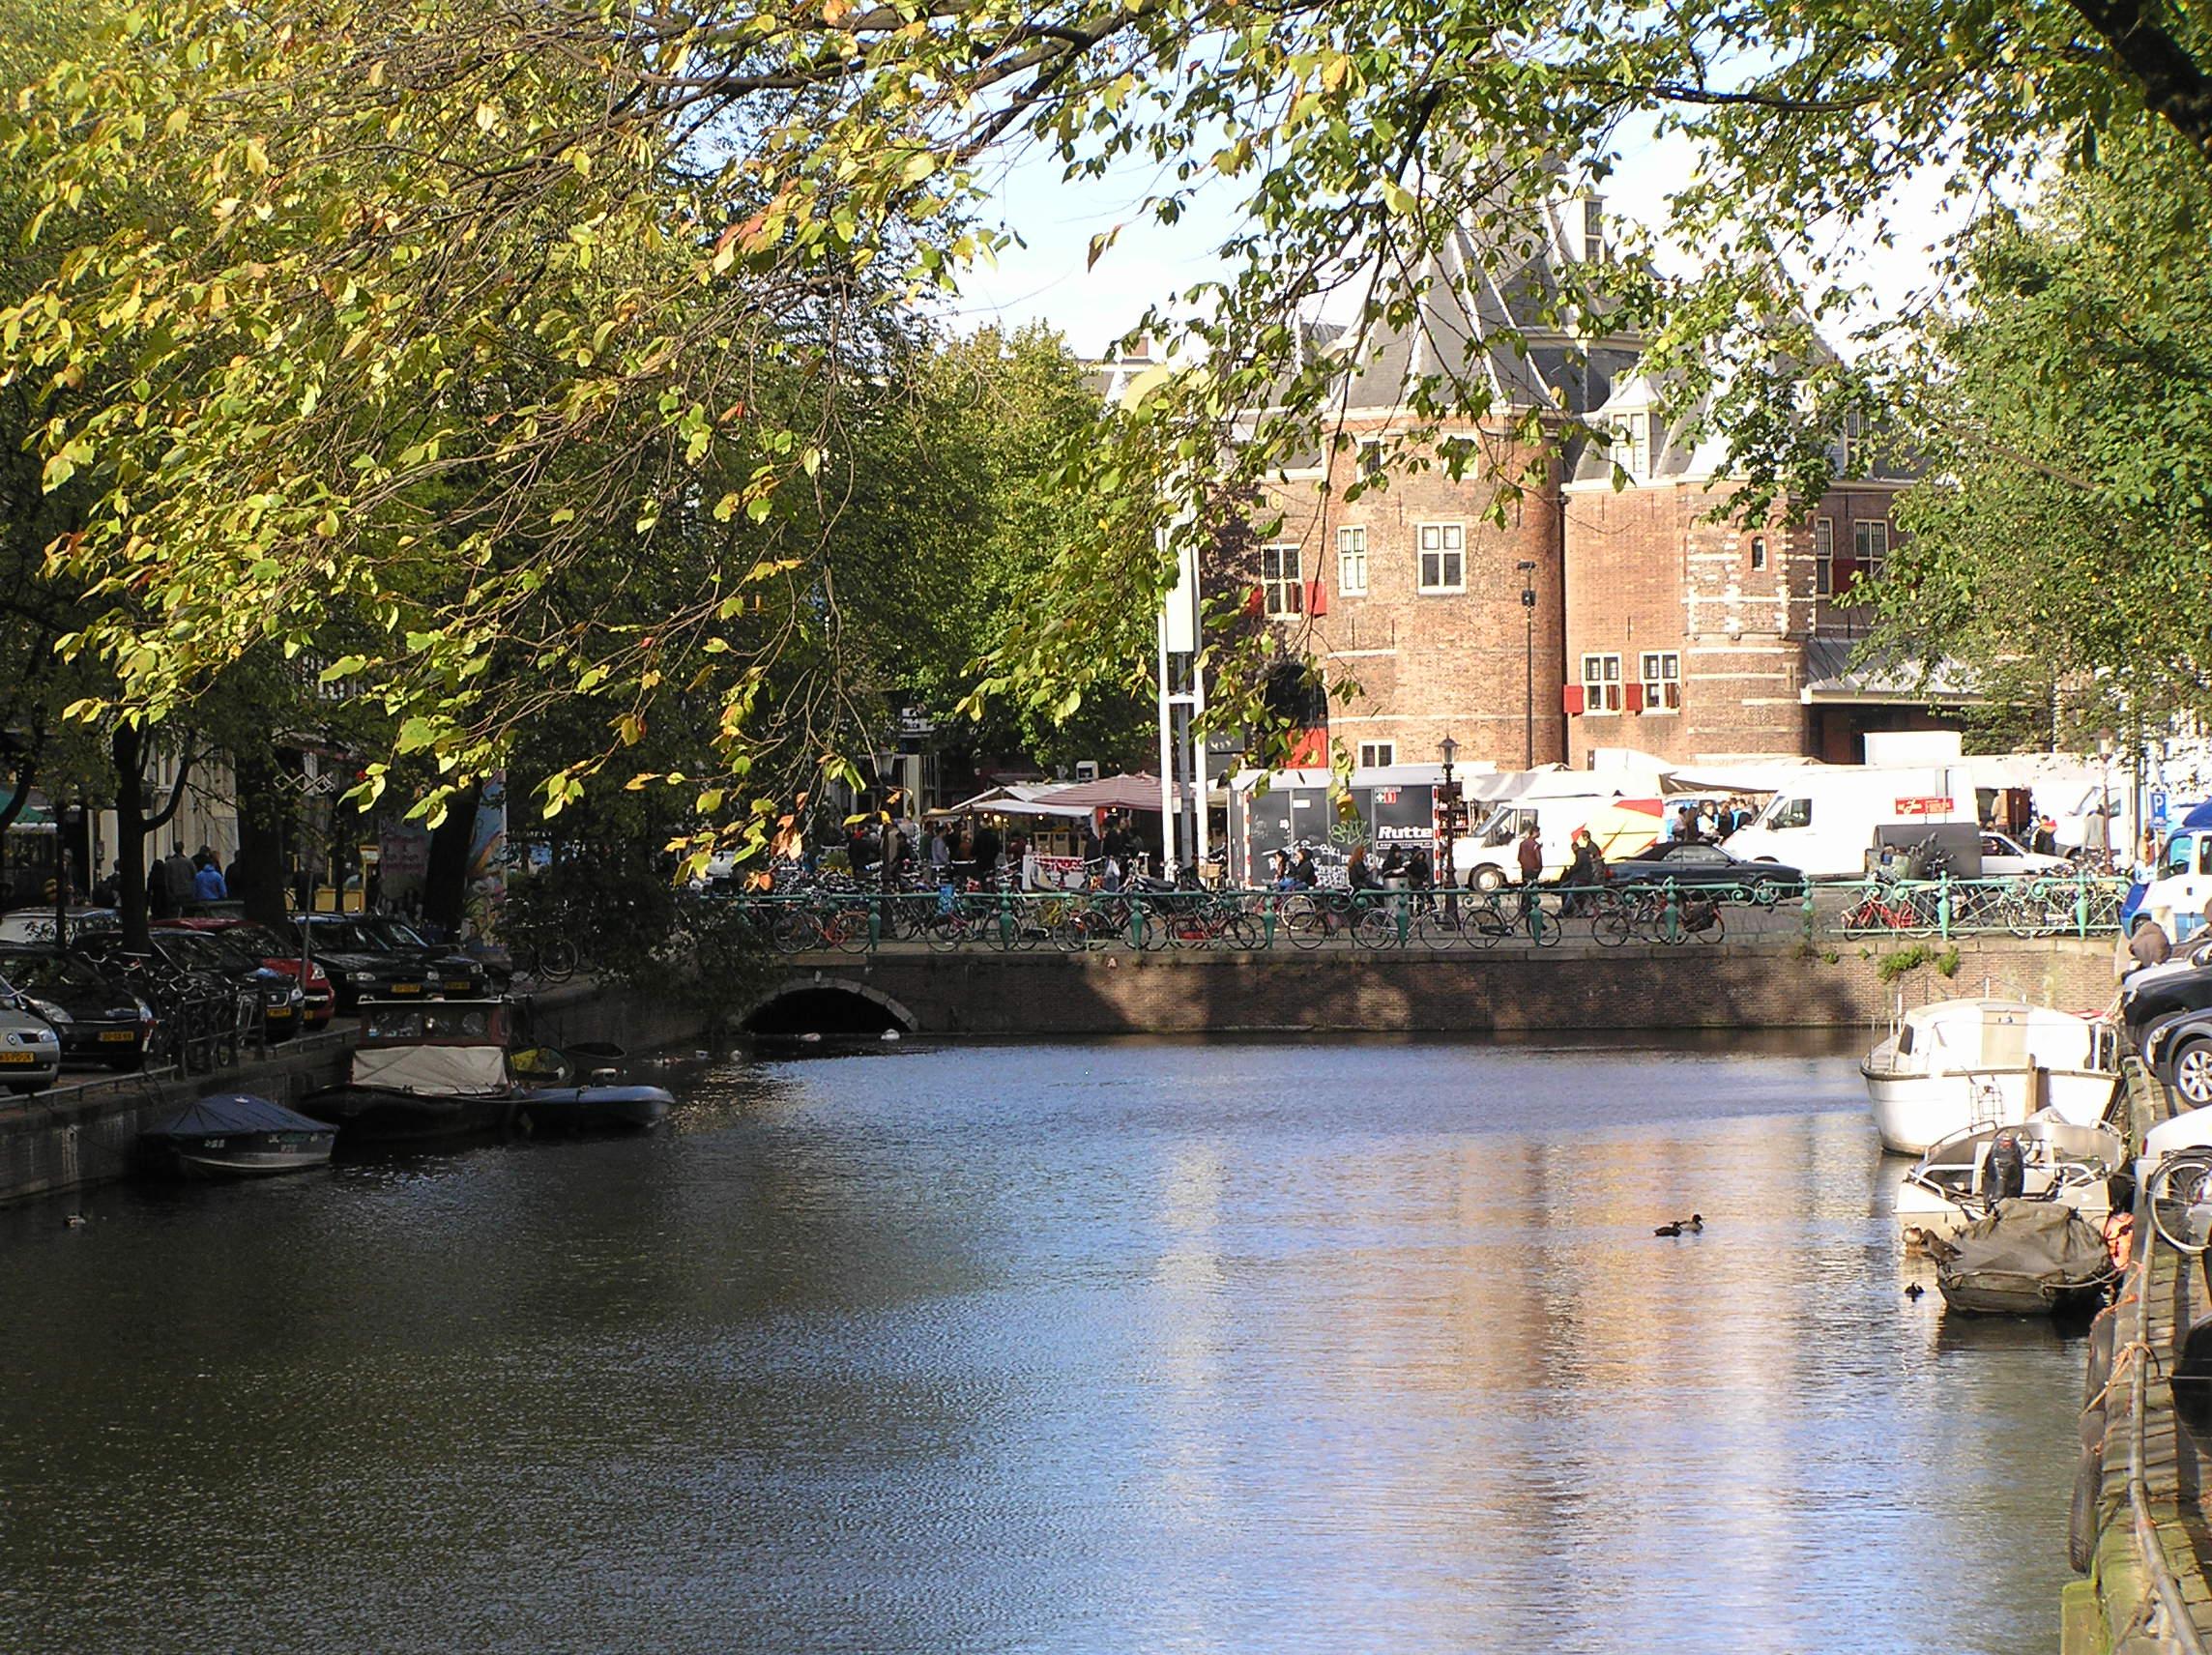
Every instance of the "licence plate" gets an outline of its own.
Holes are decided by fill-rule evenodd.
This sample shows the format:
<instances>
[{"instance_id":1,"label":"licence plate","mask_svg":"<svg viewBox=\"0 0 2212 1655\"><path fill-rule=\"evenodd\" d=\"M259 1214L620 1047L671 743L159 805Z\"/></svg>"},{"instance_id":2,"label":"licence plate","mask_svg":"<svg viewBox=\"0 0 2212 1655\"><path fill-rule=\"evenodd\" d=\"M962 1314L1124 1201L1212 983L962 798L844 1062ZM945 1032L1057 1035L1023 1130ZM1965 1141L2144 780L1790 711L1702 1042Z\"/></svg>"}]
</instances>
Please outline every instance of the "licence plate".
<instances>
[{"instance_id":1,"label":"licence plate","mask_svg":"<svg viewBox=\"0 0 2212 1655\"><path fill-rule=\"evenodd\" d=\"M272 1006L267 1008L265 1014L268 1019L287 1018L293 1015L292 1007L286 1006Z\"/></svg>"},{"instance_id":2,"label":"licence plate","mask_svg":"<svg viewBox=\"0 0 2212 1655\"><path fill-rule=\"evenodd\" d=\"M15 1063L28 1064L35 1060L36 1055L27 1051L0 1050L0 1063Z\"/></svg>"},{"instance_id":3,"label":"licence plate","mask_svg":"<svg viewBox=\"0 0 2212 1655\"><path fill-rule=\"evenodd\" d=\"M136 1038L135 1032L129 1031L109 1031L102 1032L99 1036L100 1041L105 1043L133 1043Z\"/></svg>"},{"instance_id":4,"label":"licence plate","mask_svg":"<svg viewBox=\"0 0 2212 1655\"><path fill-rule=\"evenodd\" d=\"M396 983L392 986L391 992L395 995L420 994L423 985L417 983Z\"/></svg>"},{"instance_id":5,"label":"licence plate","mask_svg":"<svg viewBox=\"0 0 2212 1655\"><path fill-rule=\"evenodd\" d=\"M466 992L474 986L469 979L447 979L443 986L449 991L457 991Z\"/></svg>"}]
</instances>

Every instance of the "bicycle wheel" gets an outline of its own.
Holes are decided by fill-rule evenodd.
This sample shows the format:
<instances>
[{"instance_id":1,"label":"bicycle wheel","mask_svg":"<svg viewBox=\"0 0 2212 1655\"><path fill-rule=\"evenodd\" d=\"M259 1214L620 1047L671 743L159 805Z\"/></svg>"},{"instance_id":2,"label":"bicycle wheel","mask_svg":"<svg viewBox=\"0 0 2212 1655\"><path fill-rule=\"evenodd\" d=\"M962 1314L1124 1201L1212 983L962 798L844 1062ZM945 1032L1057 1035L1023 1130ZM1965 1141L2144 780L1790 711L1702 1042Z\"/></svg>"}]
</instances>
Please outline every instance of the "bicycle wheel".
<instances>
[{"instance_id":1,"label":"bicycle wheel","mask_svg":"<svg viewBox=\"0 0 2212 1655\"><path fill-rule=\"evenodd\" d=\"M1231 913L1222 923L1219 935L1232 948L1250 952L1263 946L1266 939L1262 925L1250 915L1242 913Z\"/></svg>"},{"instance_id":2,"label":"bicycle wheel","mask_svg":"<svg viewBox=\"0 0 2212 1655\"><path fill-rule=\"evenodd\" d=\"M1411 930L1412 940L1432 950L1442 951L1462 944L1468 940L1457 915L1441 903L1414 915Z\"/></svg>"},{"instance_id":3,"label":"bicycle wheel","mask_svg":"<svg viewBox=\"0 0 2212 1655\"><path fill-rule=\"evenodd\" d=\"M1624 945L1638 935L1638 926L1635 917L1628 910L1616 908L1602 915L1593 922L1593 937L1602 946L1616 947Z\"/></svg>"},{"instance_id":4,"label":"bicycle wheel","mask_svg":"<svg viewBox=\"0 0 2212 1655\"><path fill-rule=\"evenodd\" d=\"M952 952L973 939L967 915L956 907L950 911L937 914L924 935L926 944L933 952Z\"/></svg>"},{"instance_id":5,"label":"bicycle wheel","mask_svg":"<svg viewBox=\"0 0 2212 1655\"><path fill-rule=\"evenodd\" d=\"M1716 944L1724 940L1726 931L1724 909L1717 903L1702 903L1694 914L1685 906L1682 928L1686 940L1703 944Z\"/></svg>"},{"instance_id":6,"label":"bicycle wheel","mask_svg":"<svg viewBox=\"0 0 2212 1655\"><path fill-rule=\"evenodd\" d=\"M1374 949L1393 948L1401 945L1397 915L1388 905L1363 907L1357 912L1353 928L1354 945Z\"/></svg>"},{"instance_id":7,"label":"bicycle wheel","mask_svg":"<svg viewBox=\"0 0 2212 1655\"><path fill-rule=\"evenodd\" d=\"M1328 914L1319 898L1297 896L1287 903L1278 929L1287 930L1294 945L1302 949L1318 948L1329 935Z\"/></svg>"},{"instance_id":8,"label":"bicycle wheel","mask_svg":"<svg viewBox=\"0 0 2212 1655\"><path fill-rule=\"evenodd\" d=\"M580 949L571 939L555 936L539 945L538 961L541 982L562 983L573 977L581 967Z\"/></svg>"}]
</instances>

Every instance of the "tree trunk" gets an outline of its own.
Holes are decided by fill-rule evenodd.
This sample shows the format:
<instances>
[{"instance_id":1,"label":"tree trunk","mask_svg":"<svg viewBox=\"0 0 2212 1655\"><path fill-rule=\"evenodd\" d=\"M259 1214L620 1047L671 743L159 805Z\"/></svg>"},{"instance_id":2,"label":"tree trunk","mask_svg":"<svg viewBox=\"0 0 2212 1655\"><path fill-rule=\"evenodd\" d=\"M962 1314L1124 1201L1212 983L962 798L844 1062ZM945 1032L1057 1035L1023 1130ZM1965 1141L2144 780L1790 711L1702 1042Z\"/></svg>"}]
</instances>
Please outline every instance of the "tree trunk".
<instances>
[{"instance_id":1,"label":"tree trunk","mask_svg":"<svg viewBox=\"0 0 2212 1655\"><path fill-rule=\"evenodd\" d=\"M238 790L240 846L238 861L240 880L229 895L243 903L245 916L284 934L290 911L290 890L283 857L293 796L283 787L284 771L272 751L257 749L235 755L235 772Z\"/></svg>"},{"instance_id":2,"label":"tree trunk","mask_svg":"<svg viewBox=\"0 0 2212 1655\"><path fill-rule=\"evenodd\" d=\"M149 950L147 867L145 848L147 829L144 802L142 732L134 726L119 723L111 738L111 753L116 773L117 868L120 915L126 947L137 951Z\"/></svg>"},{"instance_id":3,"label":"tree trunk","mask_svg":"<svg viewBox=\"0 0 2212 1655\"><path fill-rule=\"evenodd\" d=\"M479 783L463 791L451 803L445 820L432 830L423 887L422 914L426 923L443 928L449 936L457 936L465 912L470 855L481 787Z\"/></svg>"}]
</instances>

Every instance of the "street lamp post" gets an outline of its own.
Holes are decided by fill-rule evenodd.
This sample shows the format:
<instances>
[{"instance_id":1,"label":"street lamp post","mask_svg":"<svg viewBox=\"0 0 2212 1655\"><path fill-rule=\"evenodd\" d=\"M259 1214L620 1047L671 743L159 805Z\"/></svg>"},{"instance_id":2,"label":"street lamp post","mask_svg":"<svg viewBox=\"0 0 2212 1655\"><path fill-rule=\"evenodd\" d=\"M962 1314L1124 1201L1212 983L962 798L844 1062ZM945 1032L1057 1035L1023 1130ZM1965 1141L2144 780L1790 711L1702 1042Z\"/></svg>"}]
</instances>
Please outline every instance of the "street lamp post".
<instances>
[{"instance_id":1,"label":"street lamp post","mask_svg":"<svg viewBox=\"0 0 2212 1655\"><path fill-rule=\"evenodd\" d=\"M2114 731L2103 729L2097 735L2097 749L2100 757L2102 778L2101 818L2104 854L2104 871L2110 871L2112 864L2110 761L2116 745Z\"/></svg>"},{"instance_id":2,"label":"street lamp post","mask_svg":"<svg viewBox=\"0 0 2212 1655\"><path fill-rule=\"evenodd\" d=\"M1441 740L1440 746L1442 768L1442 778L1436 794L1437 812L1441 832L1441 883L1448 893L1455 893L1457 885L1454 847L1460 808L1460 788L1453 778L1452 769L1457 748L1457 742L1447 734ZM1446 894L1447 911L1456 918L1456 894Z\"/></svg>"},{"instance_id":3,"label":"street lamp post","mask_svg":"<svg viewBox=\"0 0 2212 1655\"><path fill-rule=\"evenodd\" d=\"M1525 614L1525 769L1533 769L1533 624L1537 598L1532 580L1536 563L1525 560L1516 564L1524 583L1521 599Z\"/></svg>"}]
</instances>

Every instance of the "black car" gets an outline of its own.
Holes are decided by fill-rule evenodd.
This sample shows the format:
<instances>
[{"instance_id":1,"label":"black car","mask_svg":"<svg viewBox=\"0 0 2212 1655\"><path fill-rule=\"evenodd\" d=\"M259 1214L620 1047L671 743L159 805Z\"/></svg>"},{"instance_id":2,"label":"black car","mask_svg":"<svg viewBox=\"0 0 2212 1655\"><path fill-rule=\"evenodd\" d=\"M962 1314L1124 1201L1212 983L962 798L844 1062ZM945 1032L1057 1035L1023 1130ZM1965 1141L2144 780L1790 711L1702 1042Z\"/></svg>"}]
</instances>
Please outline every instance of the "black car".
<instances>
[{"instance_id":1,"label":"black car","mask_svg":"<svg viewBox=\"0 0 2212 1655\"><path fill-rule=\"evenodd\" d=\"M487 971L481 960L431 943L404 921L382 915L360 916L356 923L384 940L394 950L414 954L435 973L439 994L449 999L483 999L488 991Z\"/></svg>"},{"instance_id":2,"label":"black car","mask_svg":"<svg viewBox=\"0 0 2212 1655\"><path fill-rule=\"evenodd\" d=\"M82 938L73 950L152 1005L159 1021L158 1042L163 1058L194 1070L235 1060L241 1041L251 1031L254 989L238 984L218 965L204 964L158 943L145 951L129 948L119 931Z\"/></svg>"},{"instance_id":3,"label":"black car","mask_svg":"<svg viewBox=\"0 0 2212 1655\"><path fill-rule=\"evenodd\" d=\"M303 1026L304 999L296 977L269 967L221 934L163 927L151 932L152 947L172 965L216 975L252 997L266 1038L273 1043L290 1038Z\"/></svg>"},{"instance_id":4,"label":"black car","mask_svg":"<svg viewBox=\"0 0 2212 1655\"><path fill-rule=\"evenodd\" d=\"M2123 982L2120 994L2120 1015L2131 1046L2139 1053L2158 1026L2182 1014L2212 1007L2212 964L2181 970L2134 974Z\"/></svg>"},{"instance_id":5,"label":"black car","mask_svg":"<svg viewBox=\"0 0 2212 1655\"><path fill-rule=\"evenodd\" d=\"M295 926L305 937L308 952L329 975L340 1013L353 1014L363 998L406 1001L440 997L444 979L427 966L421 949L395 947L390 939L358 915L294 915Z\"/></svg>"},{"instance_id":6,"label":"black car","mask_svg":"<svg viewBox=\"0 0 2212 1655\"><path fill-rule=\"evenodd\" d=\"M1714 844L1688 841L1657 844L1638 856L1623 857L1609 863L1612 883L1630 888L1649 888L1671 884L1685 887L1732 887L1762 907L1784 898L1803 896L1807 879L1800 870L1775 862L1744 859Z\"/></svg>"},{"instance_id":7,"label":"black car","mask_svg":"<svg viewBox=\"0 0 2212 1655\"><path fill-rule=\"evenodd\" d=\"M64 1059L94 1061L117 1070L134 1070L142 1066L158 1022L153 1006L119 975L78 955L35 945L0 944L0 975L21 996L27 1008L52 1025L61 1036Z\"/></svg>"}]
</instances>

